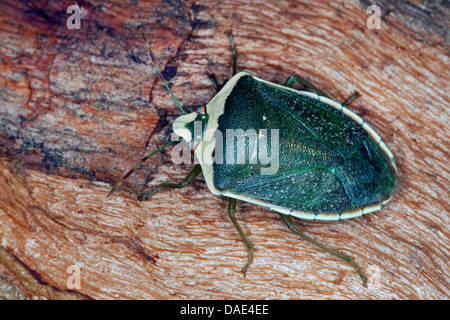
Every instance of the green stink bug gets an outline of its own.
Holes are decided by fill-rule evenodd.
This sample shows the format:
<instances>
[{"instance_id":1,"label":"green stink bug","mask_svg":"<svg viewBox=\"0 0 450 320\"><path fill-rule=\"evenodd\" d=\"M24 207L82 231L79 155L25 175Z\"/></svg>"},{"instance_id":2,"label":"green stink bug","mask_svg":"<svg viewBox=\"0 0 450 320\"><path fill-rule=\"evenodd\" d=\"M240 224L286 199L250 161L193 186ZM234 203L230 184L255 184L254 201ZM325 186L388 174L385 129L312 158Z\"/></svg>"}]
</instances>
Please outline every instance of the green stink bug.
<instances>
[{"instance_id":1,"label":"green stink bug","mask_svg":"<svg viewBox=\"0 0 450 320\"><path fill-rule=\"evenodd\" d=\"M229 36L233 57L233 77L220 89L214 76L209 77L218 93L200 112L186 113L170 89L157 63L148 41L142 31L140 31L159 76L175 102L184 114L173 122L173 131L185 141L191 144L199 162L181 183L164 183L139 197L145 199L163 189L181 188L188 185L202 172L209 190L215 195L223 195L229 198L228 214L249 250L248 260L242 270L244 275L253 260L253 246L241 229L235 217L236 201L241 200L267 207L279 213L283 220L292 231L326 251L346 261L353 266L365 284L367 279L352 258L327 247L298 230L291 216L313 220L336 220L352 218L378 210L392 198L397 180L397 171L392 154L375 131L357 115L345 107L356 95L343 104L333 101L321 91L301 78L290 76L284 85L275 84L252 76L244 72L236 73L237 54L231 32ZM108 198L148 158L177 141L173 140L145 157L120 180L109 193ZM295 81L300 81L315 92L292 90Z\"/></svg>"}]
</instances>

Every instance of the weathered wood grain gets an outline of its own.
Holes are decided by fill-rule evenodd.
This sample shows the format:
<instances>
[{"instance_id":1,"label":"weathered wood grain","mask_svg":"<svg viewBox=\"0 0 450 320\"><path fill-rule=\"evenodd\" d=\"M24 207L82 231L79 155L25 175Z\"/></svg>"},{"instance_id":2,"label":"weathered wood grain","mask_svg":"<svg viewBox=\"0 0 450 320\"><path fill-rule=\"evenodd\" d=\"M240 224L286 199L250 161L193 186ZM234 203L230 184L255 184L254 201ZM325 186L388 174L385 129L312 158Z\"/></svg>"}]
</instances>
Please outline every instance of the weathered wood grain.
<instances>
[{"instance_id":1,"label":"weathered wood grain","mask_svg":"<svg viewBox=\"0 0 450 320\"><path fill-rule=\"evenodd\" d=\"M450 299L449 262L449 109L448 84L450 80L449 61L448 8L431 2L379 1L382 11L381 30L371 30L366 27L367 1L330 2L326 1L224 1L98 1L82 2L82 30L69 30L66 25L68 1L0 2L0 297L15 299L32 298L159 299ZM156 194L147 202L138 202L135 194L160 181L181 181L193 165L173 165L169 150L131 177L124 188L109 199L104 198L111 187L138 159L170 139L172 120L180 113L155 75L137 30L143 27L176 96L188 111L208 102L215 95L207 75L214 72L221 82L230 76L231 59L226 31L232 29L239 54L238 67L266 80L282 83L290 72L305 77L340 102L357 90L362 94L350 107L377 131L395 156L401 183L395 198L380 212L352 220L328 223L296 220L301 230L326 244L354 257L368 275L379 270L380 285L366 289L351 267L307 243L288 231L275 212L250 204L238 203L237 219L256 248L255 259L245 278L238 272L245 263L247 252L226 213L227 199L210 195L201 177L188 188ZM69 290L67 269L74 264L81 269L81 288Z\"/></svg>"}]
</instances>

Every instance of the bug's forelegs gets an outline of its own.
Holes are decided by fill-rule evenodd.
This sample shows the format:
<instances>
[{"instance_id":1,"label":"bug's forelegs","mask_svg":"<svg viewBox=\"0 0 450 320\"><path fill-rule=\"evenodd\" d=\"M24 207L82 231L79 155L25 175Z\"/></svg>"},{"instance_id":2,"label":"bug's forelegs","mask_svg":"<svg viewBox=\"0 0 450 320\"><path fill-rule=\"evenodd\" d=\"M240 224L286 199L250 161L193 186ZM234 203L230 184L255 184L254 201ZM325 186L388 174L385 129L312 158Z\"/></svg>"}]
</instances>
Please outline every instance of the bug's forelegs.
<instances>
[{"instance_id":1,"label":"bug's forelegs","mask_svg":"<svg viewBox=\"0 0 450 320\"><path fill-rule=\"evenodd\" d=\"M163 183L159 185L155 188L138 196L139 201L140 200L146 200L152 195L164 189L168 189L183 188L190 185L192 183L202 170L200 164L196 164L198 165L195 165L191 172L183 179L181 183L175 184L177 183Z\"/></svg>"},{"instance_id":2,"label":"bug's forelegs","mask_svg":"<svg viewBox=\"0 0 450 320\"><path fill-rule=\"evenodd\" d=\"M289 228L292 231L304 239L319 247L325 251L345 261L350 264L354 268L361 278L364 284L366 284L367 280L366 276L362 272L352 257L346 255L332 249L324 245L312 238L305 234L299 230L290 216L280 213L280 215L283 220Z\"/></svg>"},{"instance_id":3,"label":"bug's forelegs","mask_svg":"<svg viewBox=\"0 0 450 320\"><path fill-rule=\"evenodd\" d=\"M235 217L236 207L236 202L237 200L233 198L229 198L229 202L228 211L230 218L240 235L242 239L247 247L249 252L248 256L248 260L243 269L242 270L244 277L248 268L251 264L253 260L253 256L254 248L252 244L245 235L239 225Z\"/></svg>"}]
</instances>

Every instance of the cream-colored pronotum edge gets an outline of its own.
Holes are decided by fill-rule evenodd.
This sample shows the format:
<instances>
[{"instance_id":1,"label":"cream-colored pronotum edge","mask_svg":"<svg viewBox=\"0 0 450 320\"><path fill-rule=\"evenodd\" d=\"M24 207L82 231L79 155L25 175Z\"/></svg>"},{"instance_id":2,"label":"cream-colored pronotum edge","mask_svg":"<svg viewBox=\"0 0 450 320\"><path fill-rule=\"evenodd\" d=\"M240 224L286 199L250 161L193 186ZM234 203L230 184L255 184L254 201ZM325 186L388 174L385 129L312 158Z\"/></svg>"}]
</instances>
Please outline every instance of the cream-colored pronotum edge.
<instances>
[{"instance_id":1,"label":"cream-colored pronotum edge","mask_svg":"<svg viewBox=\"0 0 450 320\"><path fill-rule=\"evenodd\" d=\"M312 220L336 220L347 219L361 216L364 214L380 210L382 206L389 202L392 197L385 199L378 204L363 207L340 213L314 213L291 210L278 206L244 195L235 193L231 191L222 192L216 189L214 185L213 157L212 156L215 145L214 133L218 126L218 119L224 112L225 101L236 84L241 77L249 74L245 72L240 72L230 79L222 89L206 106L206 111L209 116L206 131L201 141L195 150L196 155L202 168L202 172L209 189L213 194L222 195L244 201L267 207L275 211L300 218ZM359 124L369 135L372 140L377 143L389 159L392 167L397 171L392 154L375 131L368 125L359 116L335 101L312 92L300 91L254 77L253 78L258 81L272 87L293 92L297 94L315 99L327 104L341 111ZM185 129L185 124L194 120L197 114L195 112L190 114L181 116L174 121L173 127L176 134L180 136L186 141L190 141L192 138L189 130Z\"/></svg>"},{"instance_id":2,"label":"cream-colored pronotum edge","mask_svg":"<svg viewBox=\"0 0 450 320\"><path fill-rule=\"evenodd\" d=\"M189 142L193 139L192 135L189 129L186 128L186 124L191 122L195 120L195 119L198 114L197 112L194 112L180 116L176 119L172 125L173 131L175 134L183 138L184 141Z\"/></svg>"}]
</instances>

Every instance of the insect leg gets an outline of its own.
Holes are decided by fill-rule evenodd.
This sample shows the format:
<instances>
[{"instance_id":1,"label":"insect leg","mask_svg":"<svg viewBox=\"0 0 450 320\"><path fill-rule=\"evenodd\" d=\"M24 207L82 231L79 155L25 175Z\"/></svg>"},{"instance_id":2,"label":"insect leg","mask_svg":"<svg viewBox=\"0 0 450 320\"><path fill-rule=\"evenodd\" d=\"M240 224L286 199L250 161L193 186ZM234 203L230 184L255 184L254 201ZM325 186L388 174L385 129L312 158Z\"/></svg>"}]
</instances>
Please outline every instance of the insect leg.
<instances>
[{"instance_id":1,"label":"insect leg","mask_svg":"<svg viewBox=\"0 0 450 320\"><path fill-rule=\"evenodd\" d=\"M140 160L120 181L113 187L106 197L108 198L118 189L119 189L124 182L126 180L131 176L133 172L137 170L144 162L154 155L167 147L173 143L178 142L175 140L173 140L168 142L168 143L154 151L145 157Z\"/></svg>"},{"instance_id":2,"label":"insect leg","mask_svg":"<svg viewBox=\"0 0 450 320\"><path fill-rule=\"evenodd\" d=\"M361 278L364 284L366 284L367 280L366 276L362 272L352 257L346 255L332 249L324 245L312 238L305 234L299 230L290 216L280 213L280 215L283 220L289 228L292 231L304 239L308 241L322 249L327 252L347 262L354 268Z\"/></svg>"},{"instance_id":3,"label":"insect leg","mask_svg":"<svg viewBox=\"0 0 450 320\"><path fill-rule=\"evenodd\" d=\"M209 75L209 78L213 86L217 93L218 92L219 92L221 88L221 87L218 83L216 76L214 74L210 74L212 75Z\"/></svg>"},{"instance_id":4,"label":"insect leg","mask_svg":"<svg viewBox=\"0 0 450 320\"><path fill-rule=\"evenodd\" d=\"M345 106L349 104L358 97L359 97L360 94L356 91L355 91L353 95L348 99L341 104L343 106Z\"/></svg>"},{"instance_id":5,"label":"insect leg","mask_svg":"<svg viewBox=\"0 0 450 320\"><path fill-rule=\"evenodd\" d=\"M247 270L253 260L253 256L254 248L252 244L245 235L239 225L235 217L236 207L236 202L237 200L233 198L229 198L229 202L228 211L230 218L240 235L242 239L247 247L249 252L248 256L248 260L246 264L242 270L245 276Z\"/></svg>"},{"instance_id":6,"label":"insect leg","mask_svg":"<svg viewBox=\"0 0 450 320\"><path fill-rule=\"evenodd\" d=\"M191 172L182 180L182 182L177 184L173 183L163 183L151 190L138 196L139 201L140 200L146 200L152 195L158 192L163 189L169 189L182 188L187 186L191 184L202 170L200 164L196 164L198 165L195 165Z\"/></svg>"},{"instance_id":7,"label":"insect leg","mask_svg":"<svg viewBox=\"0 0 450 320\"><path fill-rule=\"evenodd\" d=\"M228 35L230 43L230 46L232 54L232 75L234 76L237 72L237 53L234 42L234 38L231 31L229 31ZM221 85L219 85L216 76L212 73L210 76L209 74L209 78L216 92L219 92L220 90L227 81L227 80Z\"/></svg>"},{"instance_id":8,"label":"insect leg","mask_svg":"<svg viewBox=\"0 0 450 320\"><path fill-rule=\"evenodd\" d=\"M228 34L229 39L230 43L230 46L232 54L232 71L233 77L237 72L237 53L234 42L234 38L231 31L229 31Z\"/></svg>"},{"instance_id":9,"label":"insect leg","mask_svg":"<svg viewBox=\"0 0 450 320\"><path fill-rule=\"evenodd\" d=\"M293 75L289 75L288 79L285 81L284 86L292 88L295 82L299 82L300 83L306 87L314 91L321 96L328 97L329 99L329 96L327 95L322 91L308 81L298 76Z\"/></svg>"},{"instance_id":10,"label":"insect leg","mask_svg":"<svg viewBox=\"0 0 450 320\"><path fill-rule=\"evenodd\" d=\"M321 96L327 97L330 98L325 93L316 87L308 81L300 77L293 75L289 75L288 79L287 79L283 85L287 87L292 88L295 82L299 82L300 83L306 87L314 91ZM345 106L349 104L354 100L360 95L356 90L355 93L348 99L340 105Z\"/></svg>"}]
</instances>

